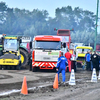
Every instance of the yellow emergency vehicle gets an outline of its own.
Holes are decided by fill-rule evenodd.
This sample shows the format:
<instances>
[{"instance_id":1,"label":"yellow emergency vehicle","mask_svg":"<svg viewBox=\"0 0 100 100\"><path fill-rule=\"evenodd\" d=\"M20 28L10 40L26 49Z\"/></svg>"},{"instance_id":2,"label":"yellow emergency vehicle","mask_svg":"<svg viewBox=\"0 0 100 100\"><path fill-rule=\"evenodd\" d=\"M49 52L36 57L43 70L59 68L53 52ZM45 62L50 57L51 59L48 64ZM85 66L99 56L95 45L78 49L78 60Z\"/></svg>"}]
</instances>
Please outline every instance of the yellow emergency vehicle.
<instances>
[{"instance_id":1,"label":"yellow emergency vehicle","mask_svg":"<svg viewBox=\"0 0 100 100\"><path fill-rule=\"evenodd\" d=\"M85 55L87 52L88 51L93 51L93 48L90 46L77 46L75 50L76 56L77 67L82 67L85 63Z\"/></svg>"}]
</instances>

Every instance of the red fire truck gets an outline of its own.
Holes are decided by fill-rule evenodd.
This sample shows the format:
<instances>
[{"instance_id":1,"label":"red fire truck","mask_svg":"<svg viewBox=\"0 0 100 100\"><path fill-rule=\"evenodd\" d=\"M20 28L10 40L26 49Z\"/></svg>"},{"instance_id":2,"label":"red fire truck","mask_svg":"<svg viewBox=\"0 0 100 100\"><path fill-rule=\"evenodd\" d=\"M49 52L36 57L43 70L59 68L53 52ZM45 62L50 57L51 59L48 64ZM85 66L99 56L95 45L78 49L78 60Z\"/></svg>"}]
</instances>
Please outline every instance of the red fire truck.
<instances>
[{"instance_id":1,"label":"red fire truck","mask_svg":"<svg viewBox=\"0 0 100 100\"><path fill-rule=\"evenodd\" d=\"M59 57L61 52L64 52L65 53L67 49L66 43L66 39L64 42L63 37L59 36L48 36L44 35L42 36L35 36L34 39L34 45L32 53L32 70L33 72L38 70L38 68L43 69L54 69L56 67L57 61Z\"/></svg>"},{"instance_id":2,"label":"red fire truck","mask_svg":"<svg viewBox=\"0 0 100 100\"><path fill-rule=\"evenodd\" d=\"M70 31L73 31L73 29L69 30L70 29L58 29L57 31L57 35L60 36L62 36L63 40L66 41L67 46L71 54L75 53L73 52L74 50L74 46L72 46L71 42L71 38ZM56 30L55 28L54 30Z\"/></svg>"},{"instance_id":3,"label":"red fire truck","mask_svg":"<svg viewBox=\"0 0 100 100\"><path fill-rule=\"evenodd\" d=\"M63 40L66 41L66 44L68 48L70 53L72 54L71 63L71 69L74 69L75 73L76 71L76 58L74 52L75 54L74 49L74 43L71 43L71 37L70 32L74 30L73 29L69 30L70 29L58 29L57 31L57 35L60 36L62 36ZM55 28L54 30L56 30ZM65 52L67 52L66 50Z\"/></svg>"}]
</instances>

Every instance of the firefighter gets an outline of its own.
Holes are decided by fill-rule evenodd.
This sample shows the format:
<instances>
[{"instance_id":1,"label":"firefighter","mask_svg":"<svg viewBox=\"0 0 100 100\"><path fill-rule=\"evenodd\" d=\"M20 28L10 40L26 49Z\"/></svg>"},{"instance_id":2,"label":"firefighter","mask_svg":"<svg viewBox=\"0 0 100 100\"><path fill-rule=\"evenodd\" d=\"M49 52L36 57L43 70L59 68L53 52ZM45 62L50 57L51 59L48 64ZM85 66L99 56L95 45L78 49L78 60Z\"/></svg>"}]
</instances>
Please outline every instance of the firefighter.
<instances>
[{"instance_id":1,"label":"firefighter","mask_svg":"<svg viewBox=\"0 0 100 100\"><path fill-rule=\"evenodd\" d=\"M65 82L66 76L65 78L66 67L68 64L68 63L67 59L63 56L63 52L61 52L61 56L62 57L58 58L56 69L57 72L58 70L57 74L58 72L58 82L59 80L59 74L62 73L62 82Z\"/></svg>"},{"instance_id":2,"label":"firefighter","mask_svg":"<svg viewBox=\"0 0 100 100\"><path fill-rule=\"evenodd\" d=\"M66 53L65 54L66 59L67 57L68 62L69 72L71 72L71 59L72 55L69 51L68 49ZM67 67L66 70L67 72Z\"/></svg>"}]
</instances>

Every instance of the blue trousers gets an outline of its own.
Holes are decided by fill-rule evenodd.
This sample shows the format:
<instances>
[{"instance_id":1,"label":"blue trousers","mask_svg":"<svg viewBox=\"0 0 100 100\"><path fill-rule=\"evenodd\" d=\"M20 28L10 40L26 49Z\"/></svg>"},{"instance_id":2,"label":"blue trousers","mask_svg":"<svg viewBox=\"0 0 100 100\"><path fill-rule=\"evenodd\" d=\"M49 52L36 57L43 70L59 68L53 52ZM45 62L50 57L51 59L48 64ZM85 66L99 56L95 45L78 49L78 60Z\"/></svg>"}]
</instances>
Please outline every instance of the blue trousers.
<instances>
[{"instance_id":1,"label":"blue trousers","mask_svg":"<svg viewBox=\"0 0 100 100\"><path fill-rule=\"evenodd\" d=\"M58 82L59 80L59 74L62 73L62 82L65 82L66 77L65 74L66 73L65 69L59 69L57 73L58 73Z\"/></svg>"}]
</instances>

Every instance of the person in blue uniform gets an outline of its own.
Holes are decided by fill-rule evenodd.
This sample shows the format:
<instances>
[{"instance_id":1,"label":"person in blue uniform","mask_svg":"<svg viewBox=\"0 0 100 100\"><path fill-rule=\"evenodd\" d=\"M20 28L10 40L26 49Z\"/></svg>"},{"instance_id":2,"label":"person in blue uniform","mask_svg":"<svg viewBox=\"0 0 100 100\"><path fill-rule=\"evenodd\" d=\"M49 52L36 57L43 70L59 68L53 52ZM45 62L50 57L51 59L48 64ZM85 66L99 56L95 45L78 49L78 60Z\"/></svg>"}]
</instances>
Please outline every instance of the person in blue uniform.
<instances>
[{"instance_id":1,"label":"person in blue uniform","mask_svg":"<svg viewBox=\"0 0 100 100\"><path fill-rule=\"evenodd\" d=\"M91 64L90 59L91 61L91 56L89 51L88 50L85 56L86 62L86 70L90 71L91 69Z\"/></svg>"},{"instance_id":2,"label":"person in blue uniform","mask_svg":"<svg viewBox=\"0 0 100 100\"><path fill-rule=\"evenodd\" d=\"M57 63L56 70L58 74L58 82L59 80L59 74L62 73L62 82L65 82L66 76L65 78L66 68L68 66L68 62L66 58L66 57L63 56L63 52L61 52L61 57L59 57Z\"/></svg>"}]
</instances>

